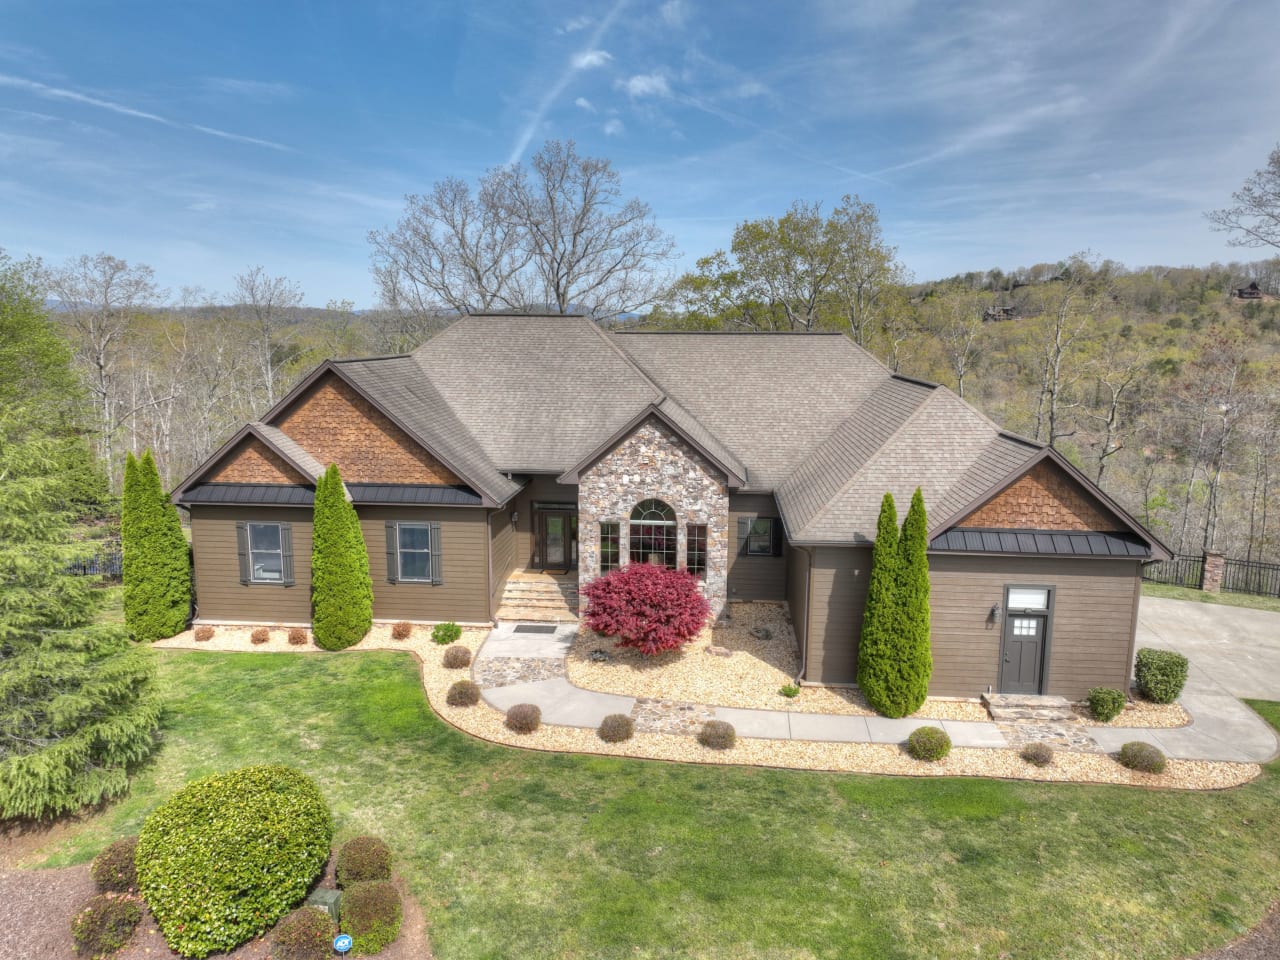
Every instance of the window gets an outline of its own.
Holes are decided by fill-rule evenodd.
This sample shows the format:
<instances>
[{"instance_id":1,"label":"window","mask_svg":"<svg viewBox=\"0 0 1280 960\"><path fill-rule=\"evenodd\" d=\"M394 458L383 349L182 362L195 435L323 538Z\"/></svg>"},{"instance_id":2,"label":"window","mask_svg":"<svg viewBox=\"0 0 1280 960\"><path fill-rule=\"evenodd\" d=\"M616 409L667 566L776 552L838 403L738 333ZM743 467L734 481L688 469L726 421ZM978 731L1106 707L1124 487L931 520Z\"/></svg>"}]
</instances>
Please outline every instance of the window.
<instances>
[{"instance_id":1,"label":"window","mask_svg":"<svg viewBox=\"0 0 1280 960\"><path fill-rule=\"evenodd\" d=\"M283 538L280 523L247 523L250 570L250 581L257 583L283 583L285 579Z\"/></svg>"},{"instance_id":2,"label":"window","mask_svg":"<svg viewBox=\"0 0 1280 960\"><path fill-rule=\"evenodd\" d=\"M398 579L402 581L431 581L431 549L429 524L423 523L399 523L397 527L398 537Z\"/></svg>"},{"instance_id":3,"label":"window","mask_svg":"<svg viewBox=\"0 0 1280 960\"><path fill-rule=\"evenodd\" d=\"M687 568L689 572L701 576L705 576L706 568L707 528L704 524L689 524L687 528Z\"/></svg>"},{"instance_id":4,"label":"window","mask_svg":"<svg viewBox=\"0 0 1280 960\"><path fill-rule=\"evenodd\" d=\"M676 566L676 523L674 510L664 502L654 499L649 499L638 504L632 512L630 520L630 541L629 560L634 563L657 562L673 570Z\"/></svg>"},{"instance_id":5,"label":"window","mask_svg":"<svg viewBox=\"0 0 1280 960\"><path fill-rule=\"evenodd\" d=\"M751 520L748 532L746 552L752 556L774 556L774 534L773 525L775 521L771 518L755 518Z\"/></svg>"},{"instance_id":6,"label":"window","mask_svg":"<svg viewBox=\"0 0 1280 960\"><path fill-rule=\"evenodd\" d=\"M1012 623L1012 634L1015 636L1036 636L1038 631L1038 623L1036 619L1032 618L1013 618Z\"/></svg>"},{"instance_id":7,"label":"window","mask_svg":"<svg viewBox=\"0 0 1280 960\"><path fill-rule=\"evenodd\" d=\"M1009 609L1024 610L1047 610L1049 593L1048 589L1038 588L1011 588L1008 591L1007 605Z\"/></svg>"},{"instance_id":8,"label":"window","mask_svg":"<svg viewBox=\"0 0 1280 960\"><path fill-rule=\"evenodd\" d=\"M620 567L620 524L616 522L601 522L600 527L600 573L604 574Z\"/></svg>"}]
</instances>

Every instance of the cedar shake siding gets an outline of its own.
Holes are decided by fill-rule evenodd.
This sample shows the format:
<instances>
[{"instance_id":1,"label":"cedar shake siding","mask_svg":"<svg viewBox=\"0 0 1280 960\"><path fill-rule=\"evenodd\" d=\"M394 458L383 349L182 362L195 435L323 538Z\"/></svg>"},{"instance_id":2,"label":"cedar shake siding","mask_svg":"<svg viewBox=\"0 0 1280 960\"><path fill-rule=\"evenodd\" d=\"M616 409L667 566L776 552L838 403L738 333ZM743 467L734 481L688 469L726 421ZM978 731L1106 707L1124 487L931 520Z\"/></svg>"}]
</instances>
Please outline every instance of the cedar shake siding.
<instances>
[{"instance_id":1,"label":"cedar shake siding","mask_svg":"<svg viewBox=\"0 0 1280 960\"><path fill-rule=\"evenodd\" d=\"M1047 461L1042 461L956 525L967 528L1091 531L1105 532L1120 529L1121 525L1116 518L1103 511L1093 498L1059 468Z\"/></svg>"},{"instance_id":2,"label":"cedar shake siding","mask_svg":"<svg viewBox=\"0 0 1280 960\"><path fill-rule=\"evenodd\" d=\"M729 547L728 590L730 600L757 601L782 601L787 599L787 561L782 549L782 522L774 497L770 494L731 494L729 498ZM751 556L746 553L746 544L740 536L740 521L744 518L773 518L777 556Z\"/></svg>"},{"instance_id":3,"label":"cedar shake siding","mask_svg":"<svg viewBox=\"0 0 1280 960\"><path fill-rule=\"evenodd\" d=\"M871 558L870 547L814 547L810 583L807 638L808 646L805 680L812 683L845 685L855 683L857 674L857 649L866 597Z\"/></svg>"},{"instance_id":4,"label":"cedar shake siding","mask_svg":"<svg viewBox=\"0 0 1280 960\"><path fill-rule=\"evenodd\" d=\"M358 511L367 548L374 595L373 616L375 620L487 622L490 618L490 598L487 587L488 573L489 530L485 510L463 508L397 506L360 506ZM396 522L439 523L440 539L441 582L438 586L427 582L390 582L387 575L389 556L394 550L394 543L389 548L387 524Z\"/></svg>"},{"instance_id":5,"label":"cedar shake siding","mask_svg":"<svg viewBox=\"0 0 1280 960\"><path fill-rule=\"evenodd\" d=\"M208 476L204 478L206 482L289 484L311 483L311 478L302 475L256 437L248 436L238 444Z\"/></svg>"},{"instance_id":6,"label":"cedar shake siding","mask_svg":"<svg viewBox=\"0 0 1280 960\"><path fill-rule=\"evenodd\" d=\"M275 422L276 426L325 465L337 464L345 482L453 485L461 483L457 476L421 447L368 401L337 376L331 374L321 378L291 404Z\"/></svg>"},{"instance_id":7,"label":"cedar shake siding","mask_svg":"<svg viewBox=\"0 0 1280 960\"><path fill-rule=\"evenodd\" d=\"M517 533L511 521L512 508L507 507L502 509L491 511L488 517L490 578L490 616L495 615L500 603L506 582L511 573L518 568Z\"/></svg>"},{"instance_id":8,"label":"cedar shake siding","mask_svg":"<svg viewBox=\"0 0 1280 960\"><path fill-rule=\"evenodd\" d=\"M239 622L257 624L309 624L311 620L310 595L310 572L312 541L311 509L271 507L194 506L190 507L197 611L196 618L202 622ZM289 586L270 583L241 584L236 524L249 522L290 523L292 544L294 585Z\"/></svg>"},{"instance_id":9,"label":"cedar shake siding","mask_svg":"<svg viewBox=\"0 0 1280 960\"><path fill-rule=\"evenodd\" d=\"M998 690L1002 635L1007 614L995 625L988 619L993 604L1004 604L1007 585L1052 587L1047 663L1044 676L1044 693L1082 700L1090 688L1100 685L1128 691L1135 635L1141 564L1132 560L941 555L930 555L933 670L930 695L975 697L989 689Z\"/></svg>"}]
</instances>

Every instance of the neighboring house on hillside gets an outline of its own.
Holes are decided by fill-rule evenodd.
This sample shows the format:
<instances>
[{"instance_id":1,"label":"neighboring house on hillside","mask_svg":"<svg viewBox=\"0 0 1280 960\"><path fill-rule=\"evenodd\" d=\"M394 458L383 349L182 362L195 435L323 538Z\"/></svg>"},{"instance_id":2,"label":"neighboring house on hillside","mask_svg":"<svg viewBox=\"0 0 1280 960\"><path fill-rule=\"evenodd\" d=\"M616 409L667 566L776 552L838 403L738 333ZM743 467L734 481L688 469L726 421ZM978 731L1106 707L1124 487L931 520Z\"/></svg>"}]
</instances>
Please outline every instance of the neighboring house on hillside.
<instances>
[{"instance_id":1,"label":"neighboring house on hillside","mask_svg":"<svg viewBox=\"0 0 1280 960\"><path fill-rule=\"evenodd\" d=\"M256 423L248 424L178 487L172 498L190 511L200 622L308 622L313 482L326 464L337 463L364 527L374 587L374 618L486 623L534 580L523 571L555 571L564 590L626 562L656 561L699 573L716 613L733 599L788 602L808 683L852 684L878 509L888 490L904 512L915 487L922 487L930 515L934 695L973 696L990 689L1081 696L1092 686L1128 687L1143 561L1170 555L1155 538L1052 450L1005 432L943 387L895 375L843 335L606 332L585 317L470 316L407 356L324 363Z\"/></svg>"}]
</instances>

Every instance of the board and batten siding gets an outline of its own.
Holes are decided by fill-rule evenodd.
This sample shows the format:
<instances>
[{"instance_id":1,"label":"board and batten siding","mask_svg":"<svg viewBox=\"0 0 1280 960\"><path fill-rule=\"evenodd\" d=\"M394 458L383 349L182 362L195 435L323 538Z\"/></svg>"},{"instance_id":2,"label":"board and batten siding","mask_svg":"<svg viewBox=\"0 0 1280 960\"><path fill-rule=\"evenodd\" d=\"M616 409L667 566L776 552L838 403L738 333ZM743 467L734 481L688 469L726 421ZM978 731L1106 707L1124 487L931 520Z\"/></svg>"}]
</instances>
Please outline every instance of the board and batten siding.
<instances>
[{"instance_id":1,"label":"board and batten siding","mask_svg":"<svg viewBox=\"0 0 1280 960\"><path fill-rule=\"evenodd\" d=\"M362 506L358 508L362 531L368 550L374 596L373 615L376 620L484 622L490 620L490 597L488 593L488 528L486 511L472 508L406 506ZM422 582L389 582L387 577L388 557L386 523L390 522L438 522L440 526L440 547L442 583L438 585Z\"/></svg>"},{"instance_id":2,"label":"board and batten siding","mask_svg":"<svg viewBox=\"0 0 1280 960\"><path fill-rule=\"evenodd\" d=\"M747 556L739 534L739 519L743 517L773 518L776 524L781 524L780 514L772 494L729 494L729 562L727 578L729 600L756 601L782 601L787 599L787 561L785 553L781 556Z\"/></svg>"},{"instance_id":3,"label":"board and batten siding","mask_svg":"<svg viewBox=\"0 0 1280 960\"><path fill-rule=\"evenodd\" d=\"M807 638L808 648L804 680L820 684L853 684L857 676L857 649L865 604L871 559L871 547L814 547L809 577L810 581Z\"/></svg>"},{"instance_id":4,"label":"board and batten siding","mask_svg":"<svg viewBox=\"0 0 1280 960\"><path fill-rule=\"evenodd\" d=\"M490 617L494 614L499 606L507 579L517 566L517 531L511 521L512 507L508 506L491 512L488 519L490 562Z\"/></svg>"},{"instance_id":5,"label":"board and batten siding","mask_svg":"<svg viewBox=\"0 0 1280 960\"><path fill-rule=\"evenodd\" d=\"M311 509L303 508L194 505L190 508L194 571L196 586L196 618L201 622L219 623L282 624L309 624L311 620L310 584L312 540ZM291 523L294 584L289 586L263 583L241 584L236 526L241 522Z\"/></svg>"},{"instance_id":6,"label":"board and batten siding","mask_svg":"<svg viewBox=\"0 0 1280 960\"><path fill-rule=\"evenodd\" d=\"M1136 560L1080 558L964 556L930 555L933 673L930 689L932 695L973 697L998 687L1006 585L1030 585L1054 587L1044 693L1082 700L1091 687L1105 686L1128 691L1133 658L1140 582L1139 564ZM989 616L993 604L1002 606L1001 623L991 623Z\"/></svg>"}]
</instances>

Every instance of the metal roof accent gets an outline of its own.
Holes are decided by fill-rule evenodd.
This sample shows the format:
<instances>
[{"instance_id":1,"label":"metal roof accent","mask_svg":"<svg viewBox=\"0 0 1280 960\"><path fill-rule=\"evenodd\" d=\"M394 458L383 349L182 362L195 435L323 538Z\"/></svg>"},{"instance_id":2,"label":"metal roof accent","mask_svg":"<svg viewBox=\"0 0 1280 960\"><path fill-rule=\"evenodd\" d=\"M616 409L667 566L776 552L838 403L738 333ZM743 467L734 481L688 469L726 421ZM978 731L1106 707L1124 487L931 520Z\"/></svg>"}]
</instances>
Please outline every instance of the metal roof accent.
<instances>
[{"instance_id":1,"label":"metal roof accent","mask_svg":"<svg viewBox=\"0 0 1280 960\"><path fill-rule=\"evenodd\" d=\"M369 484L351 483L350 487L353 500L356 504L403 504L426 505L478 506L483 505L483 498L468 487L412 484Z\"/></svg>"},{"instance_id":2,"label":"metal roof accent","mask_svg":"<svg viewBox=\"0 0 1280 960\"><path fill-rule=\"evenodd\" d=\"M1149 559L1152 554L1152 547L1135 534L1126 532L1088 532L1033 530L1003 530L980 528L953 528L931 539L929 550L945 552L989 553L1035 555L1117 557L1135 559Z\"/></svg>"}]
</instances>

